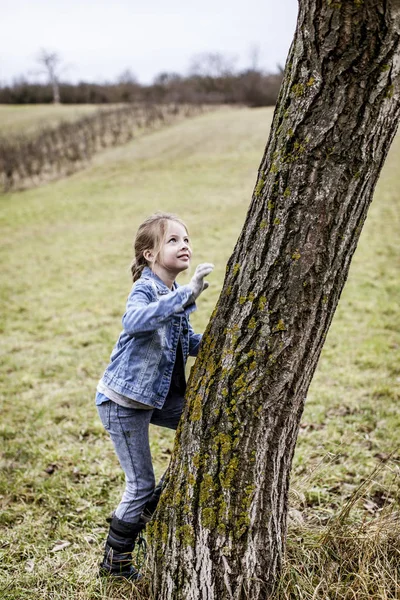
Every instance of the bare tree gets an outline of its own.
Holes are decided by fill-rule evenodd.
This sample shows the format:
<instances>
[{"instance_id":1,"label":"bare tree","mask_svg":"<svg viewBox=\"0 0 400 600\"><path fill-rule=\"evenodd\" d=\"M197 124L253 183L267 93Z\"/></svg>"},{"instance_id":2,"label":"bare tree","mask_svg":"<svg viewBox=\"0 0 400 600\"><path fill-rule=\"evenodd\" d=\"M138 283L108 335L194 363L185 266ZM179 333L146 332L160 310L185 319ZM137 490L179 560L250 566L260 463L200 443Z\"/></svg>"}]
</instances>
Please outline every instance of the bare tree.
<instances>
[{"instance_id":1,"label":"bare tree","mask_svg":"<svg viewBox=\"0 0 400 600\"><path fill-rule=\"evenodd\" d=\"M251 71L258 72L260 71L259 63L260 61L260 46L257 44L253 44L250 48L249 50L250 66L249 68Z\"/></svg>"},{"instance_id":2,"label":"bare tree","mask_svg":"<svg viewBox=\"0 0 400 600\"><path fill-rule=\"evenodd\" d=\"M53 93L53 104L60 104L59 78L59 74L61 61L61 57L57 52L41 49L36 59L39 64L43 67L40 72L48 77L49 83L51 84Z\"/></svg>"},{"instance_id":3,"label":"bare tree","mask_svg":"<svg viewBox=\"0 0 400 600\"><path fill-rule=\"evenodd\" d=\"M338 3L300 0L298 21L271 130L245 224L229 263L223 289L207 330L188 384L188 405L180 426L170 468L169 479L152 527L154 597L158 600L264 600L271 592L279 574L285 543L289 476L305 398L345 281L382 165L396 131L400 112L400 1L348 0Z\"/></svg>"},{"instance_id":4,"label":"bare tree","mask_svg":"<svg viewBox=\"0 0 400 600\"><path fill-rule=\"evenodd\" d=\"M127 68L117 77L117 83L128 84L137 84L138 80L136 76L132 71L131 69Z\"/></svg>"},{"instance_id":5,"label":"bare tree","mask_svg":"<svg viewBox=\"0 0 400 600\"><path fill-rule=\"evenodd\" d=\"M209 52L196 55L192 59L189 70L191 75L195 75L203 77L210 77L214 78L231 76L234 73L236 58L224 56L223 54L216 52Z\"/></svg>"}]
</instances>

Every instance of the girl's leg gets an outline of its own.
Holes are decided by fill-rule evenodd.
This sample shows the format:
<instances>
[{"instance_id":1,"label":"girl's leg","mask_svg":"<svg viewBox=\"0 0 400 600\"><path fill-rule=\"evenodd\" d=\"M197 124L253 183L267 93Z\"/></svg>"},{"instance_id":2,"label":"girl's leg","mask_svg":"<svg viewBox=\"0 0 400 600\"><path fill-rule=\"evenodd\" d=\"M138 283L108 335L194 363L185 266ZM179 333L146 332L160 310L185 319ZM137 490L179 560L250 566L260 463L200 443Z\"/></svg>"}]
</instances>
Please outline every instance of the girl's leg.
<instances>
[{"instance_id":1,"label":"girl's leg","mask_svg":"<svg viewBox=\"0 0 400 600\"><path fill-rule=\"evenodd\" d=\"M183 411L184 403L184 397L175 393L171 393L167 398L162 409L153 409L150 422L151 424L176 430Z\"/></svg>"},{"instance_id":2,"label":"girl's leg","mask_svg":"<svg viewBox=\"0 0 400 600\"><path fill-rule=\"evenodd\" d=\"M155 485L155 481L151 457L149 441L149 425L153 411L144 409L144 410L123 407L111 401L100 404L97 408L101 419L105 428L109 433L122 468L125 474L126 487L120 503L115 512L115 516L124 522L137 523L146 503L152 496Z\"/></svg>"},{"instance_id":3,"label":"girl's leg","mask_svg":"<svg viewBox=\"0 0 400 600\"><path fill-rule=\"evenodd\" d=\"M176 430L183 411L184 403L184 396L172 393L168 396L162 409L155 409L152 411L151 424ZM155 511L164 486L167 474L167 470L161 478L155 489L151 499L147 502L142 514L142 518L145 522L150 520Z\"/></svg>"}]
</instances>

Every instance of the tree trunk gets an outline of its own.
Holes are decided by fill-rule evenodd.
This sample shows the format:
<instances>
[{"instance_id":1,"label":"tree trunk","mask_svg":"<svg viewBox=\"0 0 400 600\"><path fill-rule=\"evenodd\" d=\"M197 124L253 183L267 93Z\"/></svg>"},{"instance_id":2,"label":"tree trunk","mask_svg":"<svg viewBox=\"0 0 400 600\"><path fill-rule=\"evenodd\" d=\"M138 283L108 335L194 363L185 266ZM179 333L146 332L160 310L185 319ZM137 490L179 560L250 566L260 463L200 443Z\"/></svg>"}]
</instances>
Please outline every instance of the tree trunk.
<instances>
[{"instance_id":1,"label":"tree trunk","mask_svg":"<svg viewBox=\"0 0 400 600\"><path fill-rule=\"evenodd\" d=\"M285 539L289 477L304 401L355 250L379 174L397 127L400 110L399 87L400 55L400 2L396 0L326 0L300 0L299 16L268 143L262 162L246 221L228 266L222 293L207 330L188 385L188 406L179 427L168 482L152 527L154 597L158 600L256 600L268 597L279 574Z\"/></svg>"},{"instance_id":2,"label":"tree trunk","mask_svg":"<svg viewBox=\"0 0 400 600\"><path fill-rule=\"evenodd\" d=\"M53 104L60 104L60 96L59 85L57 79L54 77L52 77L51 81L53 96Z\"/></svg>"}]
</instances>

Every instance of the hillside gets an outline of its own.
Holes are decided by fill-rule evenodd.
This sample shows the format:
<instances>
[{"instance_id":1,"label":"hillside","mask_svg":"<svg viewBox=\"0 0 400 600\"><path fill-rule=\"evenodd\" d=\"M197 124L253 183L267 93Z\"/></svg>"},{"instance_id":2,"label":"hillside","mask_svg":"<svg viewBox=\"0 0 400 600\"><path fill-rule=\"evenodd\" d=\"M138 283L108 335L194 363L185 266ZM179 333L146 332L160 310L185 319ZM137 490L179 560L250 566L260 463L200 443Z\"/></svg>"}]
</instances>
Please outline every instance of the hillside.
<instances>
[{"instance_id":1,"label":"hillside","mask_svg":"<svg viewBox=\"0 0 400 600\"><path fill-rule=\"evenodd\" d=\"M5 136L20 134L31 134L43 127L58 125L61 121L72 121L95 112L100 109L100 105L55 105L51 104L33 105L10 105L0 104L0 135Z\"/></svg>"},{"instance_id":2,"label":"hillside","mask_svg":"<svg viewBox=\"0 0 400 600\"><path fill-rule=\"evenodd\" d=\"M65 179L29 191L0 195L1 253L1 354L2 434L5 448L1 479L4 575L8 598L104 598L104 588L95 575L106 527L105 519L121 494L123 478L112 449L94 408L94 391L119 330L130 281L131 246L135 230L145 216L157 210L174 211L187 222L194 247L193 267L200 262L212 262L217 266L191 320L195 331L204 330L221 289L226 263L245 218L272 117L272 109L226 109L180 122L95 156L89 167ZM293 533L289 535L289 553L300 564L315 558L309 547L316 528L323 528L353 498L355 504L351 519L352 525L384 515L398 515L400 361L399 258L400 219L398 214L400 142L398 135L387 160L320 363L310 390L296 452L292 484ZM171 433L154 429L152 450L158 476L168 463L172 440ZM316 569L304 594L279 598L324 598L315 591L325 571ZM118 598L137 598L129 583L119 591ZM301 581L304 571L294 566L288 581ZM59 540L70 542L62 551L53 551ZM369 598L360 587L358 600ZM381 468L367 483L375 467ZM354 495L362 484L358 502ZM383 593L373 598L394 597Z\"/></svg>"}]
</instances>

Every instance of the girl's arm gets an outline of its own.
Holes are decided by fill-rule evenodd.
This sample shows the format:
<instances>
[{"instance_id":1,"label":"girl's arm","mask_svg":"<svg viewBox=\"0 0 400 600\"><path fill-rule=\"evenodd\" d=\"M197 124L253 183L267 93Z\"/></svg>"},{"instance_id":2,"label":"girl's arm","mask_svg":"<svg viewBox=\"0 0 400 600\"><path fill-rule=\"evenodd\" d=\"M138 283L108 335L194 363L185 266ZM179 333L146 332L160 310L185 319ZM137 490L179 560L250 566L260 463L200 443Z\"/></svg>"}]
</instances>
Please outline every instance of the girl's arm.
<instances>
[{"instance_id":1,"label":"girl's arm","mask_svg":"<svg viewBox=\"0 0 400 600\"><path fill-rule=\"evenodd\" d=\"M202 334L196 334L193 329L190 323L191 322L188 322L189 334L189 355L192 356L197 356L198 354L201 341L202 337Z\"/></svg>"},{"instance_id":2,"label":"girl's arm","mask_svg":"<svg viewBox=\"0 0 400 600\"><path fill-rule=\"evenodd\" d=\"M122 324L125 331L129 335L134 335L155 330L164 322L170 318L176 313L185 312L187 316L196 309L196 305L192 300L192 290L188 285L180 286L175 290L163 296L160 296L158 300L154 301L153 293L149 286L145 284L136 284L133 289L128 299L125 313L122 318Z\"/></svg>"}]
</instances>

